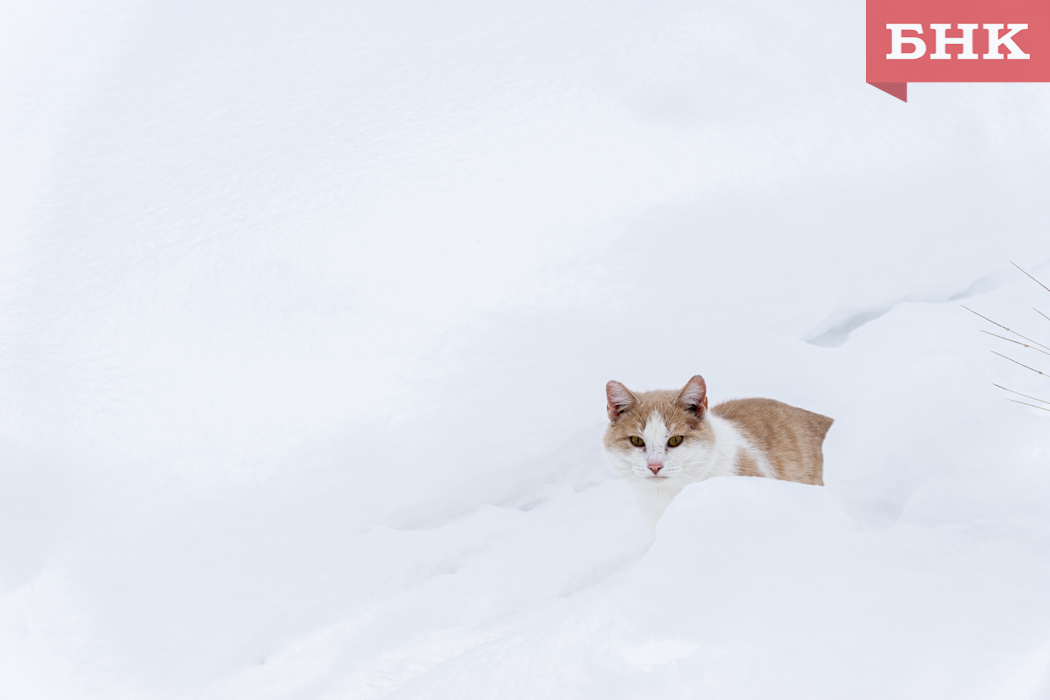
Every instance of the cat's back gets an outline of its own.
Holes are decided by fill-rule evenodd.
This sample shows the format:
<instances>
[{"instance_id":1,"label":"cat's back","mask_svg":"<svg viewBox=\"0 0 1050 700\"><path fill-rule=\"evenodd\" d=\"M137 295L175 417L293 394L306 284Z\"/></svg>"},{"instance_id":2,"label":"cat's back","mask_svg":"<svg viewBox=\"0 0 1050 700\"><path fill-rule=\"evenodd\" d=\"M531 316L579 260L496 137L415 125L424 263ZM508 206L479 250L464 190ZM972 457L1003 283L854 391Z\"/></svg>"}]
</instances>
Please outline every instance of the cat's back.
<instances>
[{"instance_id":1,"label":"cat's back","mask_svg":"<svg viewBox=\"0 0 1050 700\"><path fill-rule=\"evenodd\" d=\"M751 398L725 401L710 409L713 414L731 422L739 429L753 446L760 451L776 472L778 478L808 484L823 485L822 472L823 463L822 444L826 434L833 422L831 418L771 399Z\"/></svg>"}]
</instances>

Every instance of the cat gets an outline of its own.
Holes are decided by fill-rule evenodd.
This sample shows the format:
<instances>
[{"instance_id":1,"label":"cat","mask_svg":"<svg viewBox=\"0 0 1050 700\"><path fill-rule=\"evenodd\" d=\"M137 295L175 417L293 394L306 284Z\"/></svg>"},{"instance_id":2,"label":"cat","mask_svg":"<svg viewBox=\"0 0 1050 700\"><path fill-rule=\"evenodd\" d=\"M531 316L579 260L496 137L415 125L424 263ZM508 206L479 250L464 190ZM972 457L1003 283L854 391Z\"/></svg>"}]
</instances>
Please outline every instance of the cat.
<instances>
[{"instance_id":1,"label":"cat","mask_svg":"<svg viewBox=\"0 0 1050 700\"><path fill-rule=\"evenodd\" d=\"M609 424L603 439L606 456L613 470L633 487L636 502L645 519L654 526L673 499L686 485L716 476L732 475L766 477L823 486L822 442L834 419L770 399L753 398L724 401L709 410L706 383L699 374L690 379L681 391L662 390L634 393L618 381L610 381L606 387Z\"/></svg>"}]
</instances>

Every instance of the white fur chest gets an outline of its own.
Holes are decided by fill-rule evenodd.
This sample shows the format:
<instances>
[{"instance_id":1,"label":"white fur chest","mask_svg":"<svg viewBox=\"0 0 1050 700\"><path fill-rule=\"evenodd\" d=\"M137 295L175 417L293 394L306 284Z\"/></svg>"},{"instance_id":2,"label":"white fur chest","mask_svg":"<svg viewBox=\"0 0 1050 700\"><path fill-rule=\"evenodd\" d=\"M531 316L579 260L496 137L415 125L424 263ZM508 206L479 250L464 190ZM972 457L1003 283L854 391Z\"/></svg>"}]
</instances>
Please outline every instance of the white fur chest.
<instances>
[{"instance_id":1,"label":"white fur chest","mask_svg":"<svg viewBox=\"0 0 1050 700\"><path fill-rule=\"evenodd\" d=\"M654 526L674 498L689 484L717 476L735 475L742 453L747 453L764 475L772 477L773 471L768 462L749 442L733 423L715 415L709 414L703 418L710 423L712 439L670 450L664 447L669 437L667 430L659 416L652 416L647 420L644 432L647 446L646 451L630 456L619 453L606 453L614 469L631 485L637 506L647 521ZM659 474L653 474L646 464L653 459L666 460Z\"/></svg>"}]
</instances>

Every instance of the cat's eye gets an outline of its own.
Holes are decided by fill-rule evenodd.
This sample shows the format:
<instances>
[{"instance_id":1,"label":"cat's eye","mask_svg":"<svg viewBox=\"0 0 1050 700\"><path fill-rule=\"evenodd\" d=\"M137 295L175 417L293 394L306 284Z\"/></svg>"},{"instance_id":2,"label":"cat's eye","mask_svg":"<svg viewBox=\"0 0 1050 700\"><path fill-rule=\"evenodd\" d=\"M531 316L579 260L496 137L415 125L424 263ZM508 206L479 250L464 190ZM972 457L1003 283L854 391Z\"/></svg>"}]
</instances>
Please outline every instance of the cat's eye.
<instances>
[{"instance_id":1,"label":"cat's eye","mask_svg":"<svg viewBox=\"0 0 1050 700\"><path fill-rule=\"evenodd\" d=\"M683 436L674 436L669 439L667 443L669 447L675 447L679 445L683 441Z\"/></svg>"},{"instance_id":2,"label":"cat's eye","mask_svg":"<svg viewBox=\"0 0 1050 700\"><path fill-rule=\"evenodd\" d=\"M640 447L644 447L645 443L640 437L634 436L630 436L630 440L633 445Z\"/></svg>"}]
</instances>

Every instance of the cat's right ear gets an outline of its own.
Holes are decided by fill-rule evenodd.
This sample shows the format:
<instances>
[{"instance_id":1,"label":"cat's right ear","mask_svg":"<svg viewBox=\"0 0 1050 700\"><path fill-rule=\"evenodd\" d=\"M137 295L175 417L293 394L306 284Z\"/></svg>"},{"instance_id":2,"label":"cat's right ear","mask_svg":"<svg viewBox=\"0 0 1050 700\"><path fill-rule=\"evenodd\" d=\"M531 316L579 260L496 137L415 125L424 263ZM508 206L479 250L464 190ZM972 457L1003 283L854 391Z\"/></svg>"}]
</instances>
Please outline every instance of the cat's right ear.
<instances>
[{"instance_id":1,"label":"cat's right ear","mask_svg":"<svg viewBox=\"0 0 1050 700\"><path fill-rule=\"evenodd\" d=\"M708 408L708 400L706 392L706 384L702 376L696 374L687 383L675 399L684 405L689 410L695 413L698 417L702 417Z\"/></svg>"},{"instance_id":2,"label":"cat's right ear","mask_svg":"<svg viewBox=\"0 0 1050 700\"><path fill-rule=\"evenodd\" d=\"M606 384L607 404L607 411L610 420L615 422L620 416L636 403L637 400L633 393L622 384L616 381L611 381Z\"/></svg>"}]
</instances>

